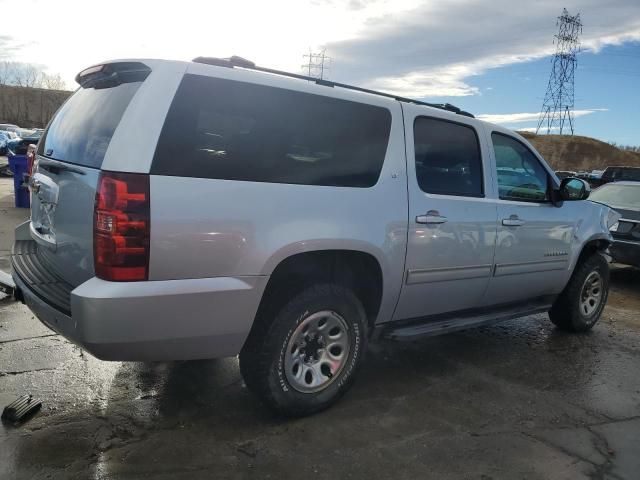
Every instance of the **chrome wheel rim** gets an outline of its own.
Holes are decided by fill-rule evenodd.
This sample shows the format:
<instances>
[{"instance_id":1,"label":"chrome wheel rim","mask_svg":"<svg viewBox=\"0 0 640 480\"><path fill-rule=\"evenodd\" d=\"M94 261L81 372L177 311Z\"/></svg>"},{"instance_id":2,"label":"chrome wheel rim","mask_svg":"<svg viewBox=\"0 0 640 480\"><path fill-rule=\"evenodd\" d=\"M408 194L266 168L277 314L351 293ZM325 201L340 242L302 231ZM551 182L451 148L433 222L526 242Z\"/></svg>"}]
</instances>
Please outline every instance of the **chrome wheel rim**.
<instances>
[{"instance_id":1,"label":"chrome wheel rim","mask_svg":"<svg viewBox=\"0 0 640 480\"><path fill-rule=\"evenodd\" d=\"M309 315L298 325L288 341L284 359L284 366L286 378L291 387L302 393L315 393L325 389L339 376L349 358L350 346L350 332L346 322L340 315L333 311L325 310Z\"/></svg>"},{"instance_id":2,"label":"chrome wheel rim","mask_svg":"<svg viewBox=\"0 0 640 480\"><path fill-rule=\"evenodd\" d=\"M580 306L581 313L586 316L591 316L595 312L596 312L601 303L603 292L602 278L599 272L595 271L589 274L585 280L581 293Z\"/></svg>"}]
</instances>

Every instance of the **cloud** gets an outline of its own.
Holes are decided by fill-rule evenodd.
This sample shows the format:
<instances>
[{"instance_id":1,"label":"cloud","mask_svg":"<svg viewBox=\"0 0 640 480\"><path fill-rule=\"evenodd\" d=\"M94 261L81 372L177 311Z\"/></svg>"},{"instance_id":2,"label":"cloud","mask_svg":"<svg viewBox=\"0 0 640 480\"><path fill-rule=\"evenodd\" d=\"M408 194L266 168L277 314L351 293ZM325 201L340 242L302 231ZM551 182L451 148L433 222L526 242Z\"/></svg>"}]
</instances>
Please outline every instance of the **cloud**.
<instances>
[{"instance_id":1,"label":"cloud","mask_svg":"<svg viewBox=\"0 0 640 480\"><path fill-rule=\"evenodd\" d=\"M341 81L357 83L372 88L382 88L398 94L419 97L475 95L479 93L471 79L489 69L540 58L554 53L553 36L558 30L554 20L561 12L561 6L557 2L547 1L514 8L513 0L494 0L490 3L482 0L438 0L398 11L389 8L386 13L367 18L359 32L351 38L327 43L327 50L334 60L334 78ZM606 45L640 39L640 3L636 0L566 0L565 4L570 13L582 12L582 19L585 25L582 40L583 47L588 50L597 51Z\"/></svg>"},{"instance_id":2,"label":"cloud","mask_svg":"<svg viewBox=\"0 0 640 480\"><path fill-rule=\"evenodd\" d=\"M0 61L5 60L11 59L16 52L21 48L21 44L17 43L12 36L6 35L0 35Z\"/></svg>"},{"instance_id":3,"label":"cloud","mask_svg":"<svg viewBox=\"0 0 640 480\"><path fill-rule=\"evenodd\" d=\"M401 77L395 77L391 76L379 78L368 82L367 87L375 89L393 92L398 95L409 97L415 96L415 93L419 91L427 91L436 92L441 96L465 96L479 94L479 88L468 85L462 79L471 74L464 65L453 65L446 68L423 72L413 72Z\"/></svg>"},{"instance_id":4,"label":"cloud","mask_svg":"<svg viewBox=\"0 0 640 480\"><path fill-rule=\"evenodd\" d=\"M525 132L536 133L537 131L537 127L524 127L520 128L517 128L516 131L519 132ZM559 130L559 127L551 127L551 129L549 130L555 131ZM547 130L545 129L544 129L545 131Z\"/></svg>"},{"instance_id":5,"label":"cloud","mask_svg":"<svg viewBox=\"0 0 640 480\"><path fill-rule=\"evenodd\" d=\"M30 40L25 41L21 41L10 35L0 35L0 61L4 61L15 60L16 56L20 54L23 49L34 44L34 42Z\"/></svg>"},{"instance_id":6,"label":"cloud","mask_svg":"<svg viewBox=\"0 0 640 480\"><path fill-rule=\"evenodd\" d=\"M497 114L485 114L477 115L477 118L492 123L507 125L517 123L529 122L538 120L540 113L519 113ZM573 110L573 114L576 118L597 112L608 111L606 108L595 108L591 109L585 109ZM524 127L520 130L526 130Z\"/></svg>"}]
</instances>

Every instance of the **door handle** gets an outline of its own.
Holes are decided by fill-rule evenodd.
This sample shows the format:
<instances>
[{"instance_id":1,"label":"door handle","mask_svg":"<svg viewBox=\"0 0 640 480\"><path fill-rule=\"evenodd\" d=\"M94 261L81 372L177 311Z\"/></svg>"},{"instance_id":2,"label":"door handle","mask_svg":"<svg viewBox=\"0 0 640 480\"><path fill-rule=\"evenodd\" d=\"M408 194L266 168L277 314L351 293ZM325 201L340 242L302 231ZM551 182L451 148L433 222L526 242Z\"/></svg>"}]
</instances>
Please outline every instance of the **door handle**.
<instances>
[{"instance_id":1,"label":"door handle","mask_svg":"<svg viewBox=\"0 0 640 480\"><path fill-rule=\"evenodd\" d=\"M430 210L424 215L420 215L416 217L416 223L423 224L442 224L447 222L448 220L446 216L441 216L438 211L434 210Z\"/></svg>"},{"instance_id":2,"label":"door handle","mask_svg":"<svg viewBox=\"0 0 640 480\"><path fill-rule=\"evenodd\" d=\"M521 226L525 224L524 220L518 219L520 218L516 215L511 215L510 217L502 220L502 224L505 226L509 226L514 227Z\"/></svg>"}]
</instances>

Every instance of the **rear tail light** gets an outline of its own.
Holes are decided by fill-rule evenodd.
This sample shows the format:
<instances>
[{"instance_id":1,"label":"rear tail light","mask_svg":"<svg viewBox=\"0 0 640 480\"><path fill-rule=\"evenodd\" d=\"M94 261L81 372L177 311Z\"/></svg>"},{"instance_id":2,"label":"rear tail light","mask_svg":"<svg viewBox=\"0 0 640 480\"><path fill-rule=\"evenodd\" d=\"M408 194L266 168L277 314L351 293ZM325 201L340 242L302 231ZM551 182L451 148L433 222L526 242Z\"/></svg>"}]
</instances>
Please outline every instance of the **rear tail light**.
<instances>
[{"instance_id":1,"label":"rear tail light","mask_svg":"<svg viewBox=\"0 0 640 480\"><path fill-rule=\"evenodd\" d=\"M148 279L150 207L149 188L149 176L145 174L119 173L102 171L99 177L94 209L94 261L95 273L98 278L111 281L142 281Z\"/></svg>"}]
</instances>

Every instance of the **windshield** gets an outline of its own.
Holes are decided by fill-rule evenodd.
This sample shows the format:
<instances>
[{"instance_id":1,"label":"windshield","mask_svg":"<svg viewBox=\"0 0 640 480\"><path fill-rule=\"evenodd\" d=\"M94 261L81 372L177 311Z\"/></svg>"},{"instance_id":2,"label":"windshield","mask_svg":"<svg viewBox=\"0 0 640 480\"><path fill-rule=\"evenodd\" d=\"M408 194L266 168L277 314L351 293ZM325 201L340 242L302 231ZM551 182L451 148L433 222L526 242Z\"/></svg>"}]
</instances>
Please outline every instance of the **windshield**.
<instances>
[{"instance_id":1,"label":"windshield","mask_svg":"<svg viewBox=\"0 0 640 480\"><path fill-rule=\"evenodd\" d=\"M607 184L592 192L589 198L591 200L606 204L607 205L630 209L640 209L640 184L636 185Z\"/></svg>"}]
</instances>

